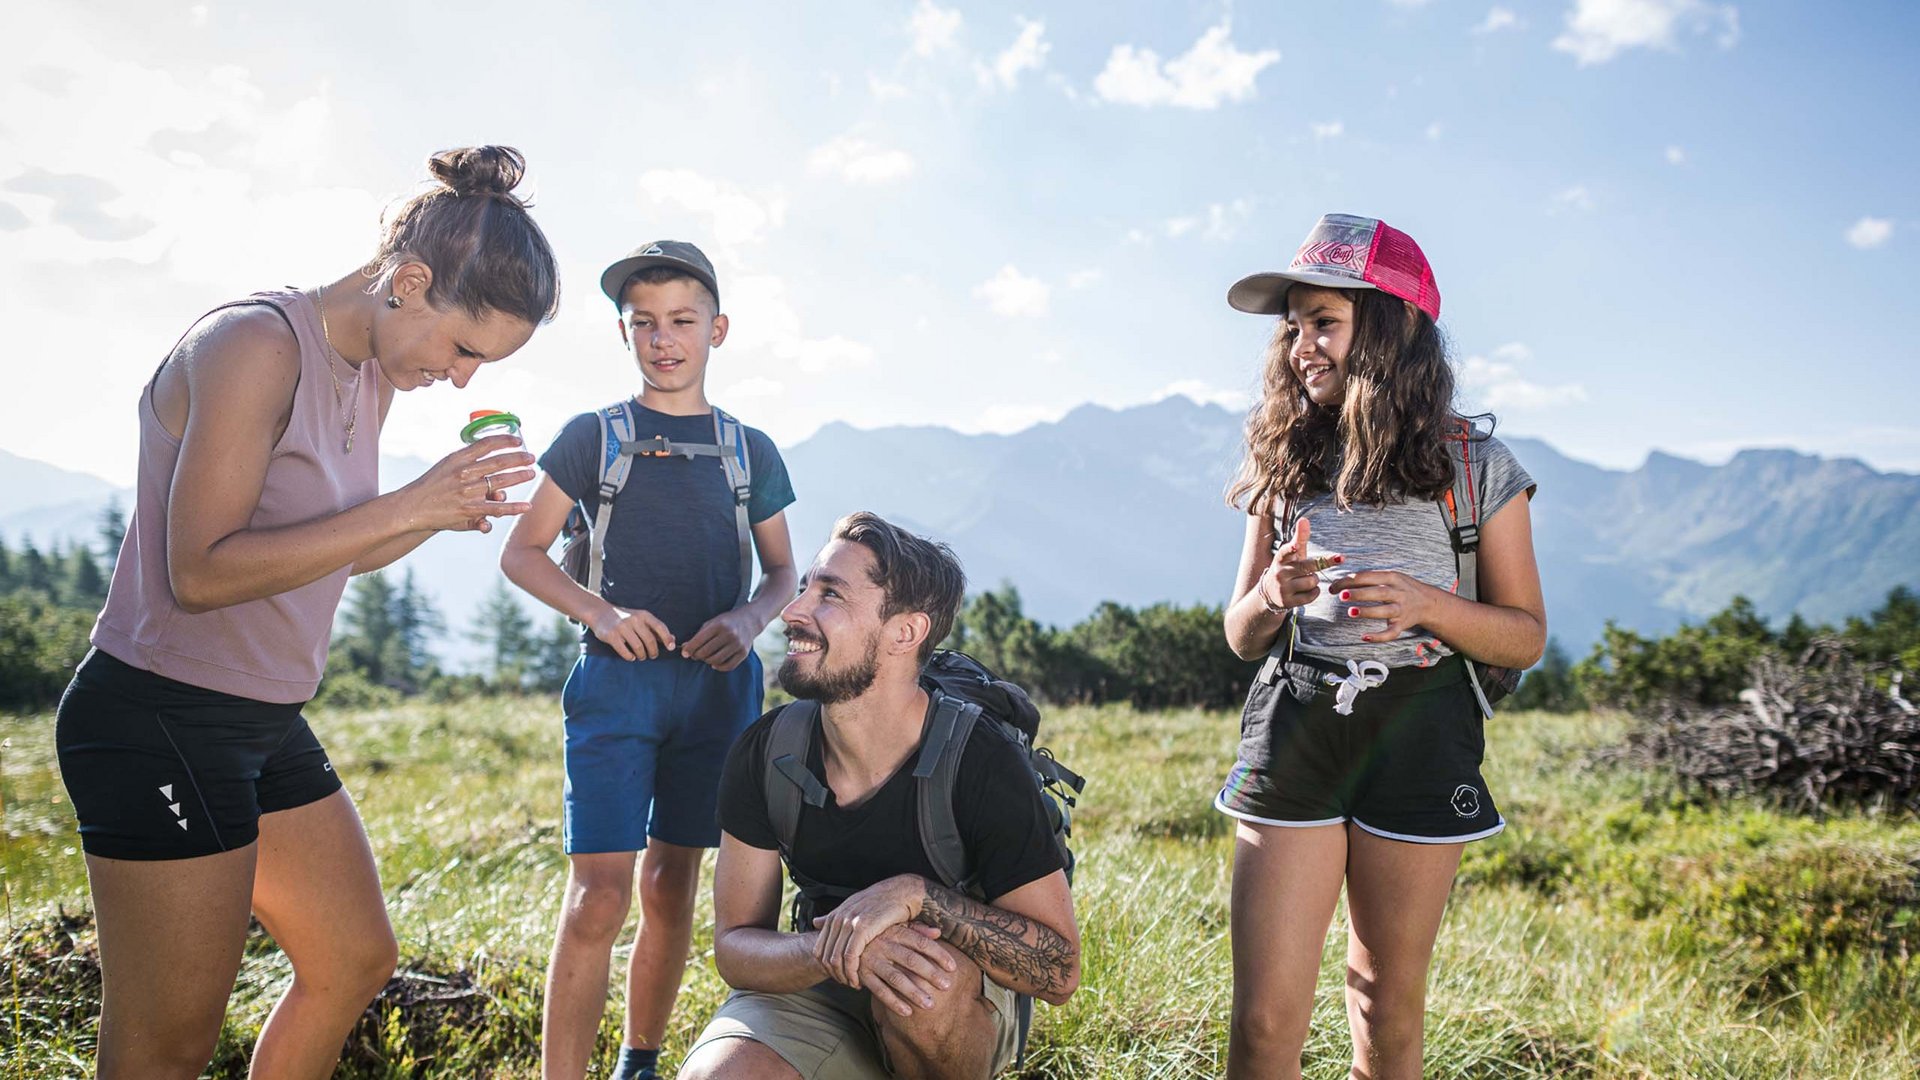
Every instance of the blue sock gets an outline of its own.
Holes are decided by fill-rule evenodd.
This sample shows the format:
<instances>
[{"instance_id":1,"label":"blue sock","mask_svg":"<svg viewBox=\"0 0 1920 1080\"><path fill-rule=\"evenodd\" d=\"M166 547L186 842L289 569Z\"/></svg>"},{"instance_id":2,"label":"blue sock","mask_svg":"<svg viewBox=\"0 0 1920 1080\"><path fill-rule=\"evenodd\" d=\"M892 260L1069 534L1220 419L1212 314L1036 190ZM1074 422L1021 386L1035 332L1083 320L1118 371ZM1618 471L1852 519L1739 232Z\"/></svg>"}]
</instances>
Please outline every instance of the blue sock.
<instances>
[{"instance_id":1,"label":"blue sock","mask_svg":"<svg viewBox=\"0 0 1920 1080\"><path fill-rule=\"evenodd\" d=\"M655 1080L658 1049L640 1049L623 1045L613 1075L613 1080Z\"/></svg>"}]
</instances>

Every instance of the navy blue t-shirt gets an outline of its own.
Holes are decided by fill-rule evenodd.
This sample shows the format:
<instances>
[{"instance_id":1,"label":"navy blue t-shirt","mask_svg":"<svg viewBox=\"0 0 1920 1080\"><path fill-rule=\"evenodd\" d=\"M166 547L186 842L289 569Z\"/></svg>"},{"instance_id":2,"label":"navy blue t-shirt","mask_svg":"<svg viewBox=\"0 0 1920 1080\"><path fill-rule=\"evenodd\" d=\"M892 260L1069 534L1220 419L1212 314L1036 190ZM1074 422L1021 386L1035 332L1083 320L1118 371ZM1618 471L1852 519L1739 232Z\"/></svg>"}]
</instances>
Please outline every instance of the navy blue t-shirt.
<instances>
[{"instance_id":1,"label":"navy blue t-shirt","mask_svg":"<svg viewBox=\"0 0 1920 1080\"><path fill-rule=\"evenodd\" d=\"M688 642L706 621L731 609L738 594L740 572L735 507L723 464L715 457L634 457L626 484L614 501L605 544L602 595L617 607L647 610L665 623L678 644ZM572 417L539 460L539 466L592 520L598 509L600 430L596 412ZM771 439L759 430L743 425L752 469L748 515L754 525L777 514L795 500L783 460ZM637 404L633 404L638 439L662 435L675 442L712 444L716 439L711 413L676 417ZM582 640L597 640L586 630Z\"/></svg>"}]
</instances>

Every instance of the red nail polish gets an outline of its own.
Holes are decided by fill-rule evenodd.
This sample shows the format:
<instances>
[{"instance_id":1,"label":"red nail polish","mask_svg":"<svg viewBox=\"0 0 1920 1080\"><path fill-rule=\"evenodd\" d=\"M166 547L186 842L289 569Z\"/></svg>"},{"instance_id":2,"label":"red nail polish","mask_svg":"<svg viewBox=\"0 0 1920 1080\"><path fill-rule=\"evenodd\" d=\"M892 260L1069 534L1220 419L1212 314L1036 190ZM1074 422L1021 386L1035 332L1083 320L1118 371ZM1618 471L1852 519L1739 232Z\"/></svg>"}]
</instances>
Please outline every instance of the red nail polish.
<instances>
[{"instance_id":1,"label":"red nail polish","mask_svg":"<svg viewBox=\"0 0 1920 1080\"><path fill-rule=\"evenodd\" d=\"M1361 639L1364 642L1371 642L1374 640L1372 635L1363 635Z\"/></svg>"},{"instance_id":2,"label":"red nail polish","mask_svg":"<svg viewBox=\"0 0 1920 1080\"><path fill-rule=\"evenodd\" d=\"M1350 591L1343 590L1340 595L1341 601L1346 601L1351 599Z\"/></svg>"},{"instance_id":3,"label":"red nail polish","mask_svg":"<svg viewBox=\"0 0 1920 1080\"><path fill-rule=\"evenodd\" d=\"M1336 564L1344 562L1344 555L1334 555L1333 560Z\"/></svg>"},{"instance_id":4,"label":"red nail polish","mask_svg":"<svg viewBox=\"0 0 1920 1080\"><path fill-rule=\"evenodd\" d=\"M1350 607L1348 610L1349 617L1358 617L1359 613L1359 609L1356 607Z\"/></svg>"}]
</instances>

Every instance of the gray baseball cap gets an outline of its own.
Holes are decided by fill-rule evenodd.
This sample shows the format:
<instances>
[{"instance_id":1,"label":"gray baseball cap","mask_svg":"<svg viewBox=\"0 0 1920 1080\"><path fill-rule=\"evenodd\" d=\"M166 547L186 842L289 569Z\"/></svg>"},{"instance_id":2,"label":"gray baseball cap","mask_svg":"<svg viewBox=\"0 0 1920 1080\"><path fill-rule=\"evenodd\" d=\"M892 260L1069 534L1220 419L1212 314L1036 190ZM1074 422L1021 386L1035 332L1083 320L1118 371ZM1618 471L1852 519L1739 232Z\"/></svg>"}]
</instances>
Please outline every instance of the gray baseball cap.
<instances>
[{"instance_id":1,"label":"gray baseball cap","mask_svg":"<svg viewBox=\"0 0 1920 1080\"><path fill-rule=\"evenodd\" d=\"M711 262L697 246L684 241L662 240L641 246L611 265L602 273L601 282L603 292L619 307L623 302L623 288L628 278L637 272L655 266L667 266L687 272L707 287L714 296L717 312L719 303L719 293L716 274Z\"/></svg>"}]
</instances>

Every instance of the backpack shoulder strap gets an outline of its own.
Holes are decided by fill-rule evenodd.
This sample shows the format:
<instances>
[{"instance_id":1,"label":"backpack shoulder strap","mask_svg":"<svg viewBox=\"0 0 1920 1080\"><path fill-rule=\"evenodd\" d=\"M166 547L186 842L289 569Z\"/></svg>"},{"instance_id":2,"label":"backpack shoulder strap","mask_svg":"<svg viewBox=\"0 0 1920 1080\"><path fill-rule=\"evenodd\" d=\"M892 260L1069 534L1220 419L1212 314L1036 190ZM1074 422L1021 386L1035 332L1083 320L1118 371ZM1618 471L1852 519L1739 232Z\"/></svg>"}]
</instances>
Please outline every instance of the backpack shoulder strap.
<instances>
[{"instance_id":1,"label":"backpack shoulder strap","mask_svg":"<svg viewBox=\"0 0 1920 1080\"><path fill-rule=\"evenodd\" d=\"M748 509L751 492L751 468L750 455L743 425L724 411L715 406L712 410L720 459L734 500L740 567L739 587L734 606L743 606L752 595L752 537Z\"/></svg>"},{"instance_id":2,"label":"backpack shoulder strap","mask_svg":"<svg viewBox=\"0 0 1920 1080\"><path fill-rule=\"evenodd\" d=\"M614 499L623 488L630 472L632 458L626 447L632 442L635 424L629 401L623 401L599 410L600 454L600 477L597 505L589 539L589 559L587 589L596 595L601 593L606 539Z\"/></svg>"},{"instance_id":3,"label":"backpack shoulder strap","mask_svg":"<svg viewBox=\"0 0 1920 1080\"><path fill-rule=\"evenodd\" d=\"M981 706L952 695L936 692L935 703L914 773L917 783L917 822L924 852L945 885L971 894L978 886L970 877L967 854L959 830L953 802L958 770L966 745L982 716Z\"/></svg>"},{"instance_id":4,"label":"backpack shoulder strap","mask_svg":"<svg viewBox=\"0 0 1920 1080\"><path fill-rule=\"evenodd\" d=\"M820 709L818 702L801 700L786 705L776 716L768 741L766 767L763 774L763 786L770 820L783 853L791 850L802 804L820 807L825 805L828 793L824 785L806 766Z\"/></svg>"},{"instance_id":5,"label":"backpack shoulder strap","mask_svg":"<svg viewBox=\"0 0 1920 1080\"><path fill-rule=\"evenodd\" d=\"M1469 600L1478 600L1477 553L1480 536L1481 507L1479 497L1484 486L1483 478L1474 475L1479 467L1473 452L1474 432L1471 422L1461 419L1456 434L1447 440L1454 462L1454 481L1439 503L1456 557L1456 573L1455 594ZM1494 712L1482 686L1475 663L1470 660L1465 665L1470 686L1483 717L1491 720ZM1462 507L1466 510L1464 523L1462 519Z\"/></svg>"},{"instance_id":6,"label":"backpack shoulder strap","mask_svg":"<svg viewBox=\"0 0 1920 1080\"><path fill-rule=\"evenodd\" d=\"M1456 555L1457 571L1456 594L1470 600L1477 600L1477 552L1480 536L1480 484L1475 472L1478 467L1473 454L1473 430L1468 422L1461 420L1456 434L1448 437L1447 443L1454 462L1454 482L1438 502L1449 532L1451 545Z\"/></svg>"}]
</instances>

